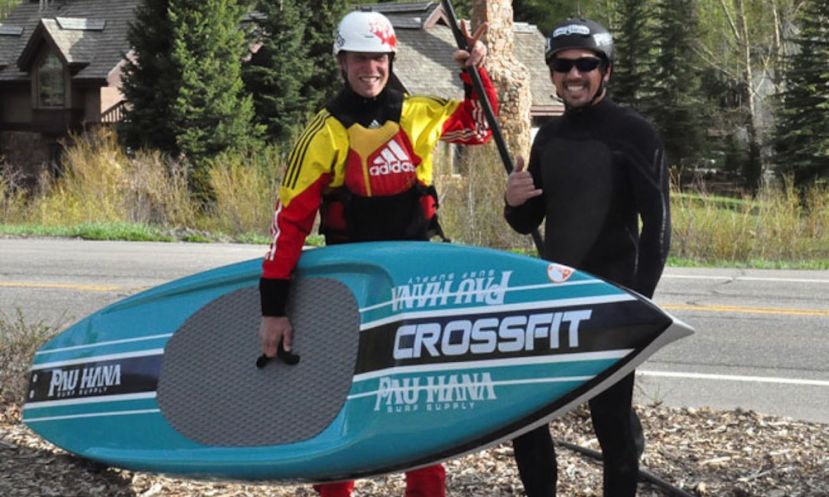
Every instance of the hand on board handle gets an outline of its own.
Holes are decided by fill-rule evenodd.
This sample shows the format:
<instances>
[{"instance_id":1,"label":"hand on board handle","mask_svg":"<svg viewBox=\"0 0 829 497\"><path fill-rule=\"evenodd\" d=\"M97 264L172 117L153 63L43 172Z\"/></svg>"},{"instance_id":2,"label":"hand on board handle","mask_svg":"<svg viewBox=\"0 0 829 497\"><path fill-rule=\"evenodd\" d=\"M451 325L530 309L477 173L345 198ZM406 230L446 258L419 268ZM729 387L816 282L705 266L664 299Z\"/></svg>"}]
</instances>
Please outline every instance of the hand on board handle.
<instances>
[{"instance_id":1,"label":"hand on board handle","mask_svg":"<svg viewBox=\"0 0 829 497\"><path fill-rule=\"evenodd\" d=\"M287 351L283 347L281 342L278 347L276 357L288 365L294 365L298 364L300 360L300 356ZM273 358L263 354L256 360L256 367L260 369L265 367L269 361Z\"/></svg>"},{"instance_id":2,"label":"hand on board handle","mask_svg":"<svg viewBox=\"0 0 829 497\"><path fill-rule=\"evenodd\" d=\"M271 316L263 316L260 323L260 328L259 332L261 340L263 353L257 360L256 365L260 368L264 367L271 358L277 357L287 364L292 365L299 363L299 356L291 353L293 334L293 329L288 317L284 316L277 317Z\"/></svg>"}]
</instances>

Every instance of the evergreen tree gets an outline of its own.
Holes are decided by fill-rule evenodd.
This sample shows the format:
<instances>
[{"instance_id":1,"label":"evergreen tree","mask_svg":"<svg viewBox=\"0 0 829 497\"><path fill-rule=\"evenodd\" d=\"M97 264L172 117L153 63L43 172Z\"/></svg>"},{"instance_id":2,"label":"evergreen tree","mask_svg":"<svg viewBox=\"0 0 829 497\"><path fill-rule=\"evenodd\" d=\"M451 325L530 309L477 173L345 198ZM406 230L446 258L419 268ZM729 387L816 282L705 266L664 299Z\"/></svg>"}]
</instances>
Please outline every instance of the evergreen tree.
<instances>
[{"instance_id":1,"label":"evergreen tree","mask_svg":"<svg viewBox=\"0 0 829 497\"><path fill-rule=\"evenodd\" d=\"M0 21L6 18L10 12L16 8L21 1L22 0L0 0Z\"/></svg>"},{"instance_id":2,"label":"evergreen tree","mask_svg":"<svg viewBox=\"0 0 829 497\"><path fill-rule=\"evenodd\" d=\"M196 193L208 194L208 160L224 150L242 148L256 144L262 129L252 124L254 115L252 98L244 92L244 86L241 76L241 60L249 52L245 37L239 26L244 9L237 0L203 0L199 2L188 0L171 0L170 15L174 28L173 59L180 70L180 83L173 111L173 126L179 148L192 165L191 186Z\"/></svg>"},{"instance_id":3,"label":"evergreen tree","mask_svg":"<svg viewBox=\"0 0 829 497\"><path fill-rule=\"evenodd\" d=\"M795 52L787 56L784 65L785 91L782 96L782 104L777 117L776 132L777 171L782 174L791 175L798 186L803 186L820 177L829 178L829 80L829 0L810 0L805 2L796 23L801 31L790 39L796 48Z\"/></svg>"},{"instance_id":4,"label":"evergreen tree","mask_svg":"<svg viewBox=\"0 0 829 497\"><path fill-rule=\"evenodd\" d=\"M696 34L696 14L694 8L694 0L659 0L656 11L655 45L657 49L656 63L653 70L656 82L652 99L645 104L647 114L652 118L664 141L667 156L672 165L683 166L693 162L699 155L703 147L702 121L700 114L704 101L700 93L700 81L696 67L693 47Z\"/></svg>"},{"instance_id":5,"label":"evergreen tree","mask_svg":"<svg viewBox=\"0 0 829 497\"><path fill-rule=\"evenodd\" d=\"M614 22L609 28L614 33L615 57L610 89L613 99L619 103L642 110L642 100L646 98L653 87L652 72L655 63L653 55L654 40L646 21L653 16L649 0L619 0L614 13Z\"/></svg>"},{"instance_id":6,"label":"evergreen tree","mask_svg":"<svg viewBox=\"0 0 829 497\"><path fill-rule=\"evenodd\" d=\"M308 63L307 49L303 41L305 30L299 3L295 0L282 0L278 3L271 0L259 0L255 9L262 16L257 19L258 28L255 32L253 43L261 45L243 69L243 77L247 90L252 94L257 122L265 126L268 138L278 142L290 139L294 131L303 125L308 114L317 110L309 107L301 92L311 74L312 65Z\"/></svg>"},{"instance_id":7,"label":"evergreen tree","mask_svg":"<svg viewBox=\"0 0 829 497\"><path fill-rule=\"evenodd\" d=\"M119 136L126 145L135 148L152 148L174 155L179 153L172 124L172 110L178 91L179 71L172 58L173 27L168 14L169 0L146 0L136 9L134 21L130 24L127 37L132 50L126 61L122 76L121 89L130 105L126 107L124 120L119 124Z\"/></svg>"},{"instance_id":8,"label":"evergreen tree","mask_svg":"<svg viewBox=\"0 0 829 497\"><path fill-rule=\"evenodd\" d=\"M572 2L572 0L513 0L513 10L515 20L535 24L545 37L549 36L554 26L565 19L577 17L589 18L603 24L604 19L593 15L591 9L584 9L585 4L589 4L593 2Z\"/></svg>"},{"instance_id":9,"label":"evergreen tree","mask_svg":"<svg viewBox=\"0 0 829 497\"><path fill-rule=\"evenodd\" d=\"M306 45L308 49L308 58L305 63L310 67L312 72L302 94L310 109L318 110L343 87L343 80L338 66L332 54L335 33L337 25L348 10L346 0L308 0L303 3L307 12L311 13L307 20L306 29Z\"/></svg>"}]
</instances>

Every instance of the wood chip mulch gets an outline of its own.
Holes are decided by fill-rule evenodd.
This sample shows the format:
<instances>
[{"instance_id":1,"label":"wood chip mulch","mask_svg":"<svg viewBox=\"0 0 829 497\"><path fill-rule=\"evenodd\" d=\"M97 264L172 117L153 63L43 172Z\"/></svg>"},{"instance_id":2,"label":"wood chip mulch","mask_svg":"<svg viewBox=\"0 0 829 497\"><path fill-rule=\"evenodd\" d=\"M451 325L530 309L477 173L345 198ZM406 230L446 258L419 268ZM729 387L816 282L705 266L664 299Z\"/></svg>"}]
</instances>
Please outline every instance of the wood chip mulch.
<instances>
[{"instance_id":1,"label":"wood chip mulch","mask_svg":"<svg viewBox=\"0 0 829 497\"><path fill-rule=\"evenodd\" d=\"M657 406L637 406L648 439L641 466L692 496L755 497L829 497L829 425L761 415L750 411L725 411ZM297 486L195 481L109 468L71 455L45 442L19 422L19 407L0 405L0 497L65 496L158 497L288 497L312 497L316 495L308 485ZM509 444L503 444L447 462L447 495L451 497L502 497L523 495ZM594 460L558 447L559 496L584 497L601 497L601 470ZM587 448L598 449L586 409L579 409L550 424L554 438L574 443ZM358 481L354 497L403 496L405 484L402 475L395 474ZM640 483L638 495L642 497L668 496L665 491L648 483Z\"/></svg>"}]
</instances>

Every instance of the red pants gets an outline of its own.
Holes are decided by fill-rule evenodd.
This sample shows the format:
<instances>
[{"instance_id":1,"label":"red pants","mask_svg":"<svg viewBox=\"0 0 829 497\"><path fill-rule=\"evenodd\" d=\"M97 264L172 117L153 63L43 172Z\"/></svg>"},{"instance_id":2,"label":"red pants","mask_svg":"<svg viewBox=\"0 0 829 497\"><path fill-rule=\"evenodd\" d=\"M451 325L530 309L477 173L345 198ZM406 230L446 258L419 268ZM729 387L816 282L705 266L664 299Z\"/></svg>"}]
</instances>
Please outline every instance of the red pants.
<instances>
[{"instance_id":1,"label":"red pants","mask_svg":"<svg viewBox=\"0 0 829 497\"><path fill-rule=\"evenodd\" d=\"M445 497L445 468L440 464L406 472L406 486L405 497ZM350 497L354 486L354 481L344 481L335 483L314 485L314 489L319 493L320 497Z\"/></svg>"}]
</instances>

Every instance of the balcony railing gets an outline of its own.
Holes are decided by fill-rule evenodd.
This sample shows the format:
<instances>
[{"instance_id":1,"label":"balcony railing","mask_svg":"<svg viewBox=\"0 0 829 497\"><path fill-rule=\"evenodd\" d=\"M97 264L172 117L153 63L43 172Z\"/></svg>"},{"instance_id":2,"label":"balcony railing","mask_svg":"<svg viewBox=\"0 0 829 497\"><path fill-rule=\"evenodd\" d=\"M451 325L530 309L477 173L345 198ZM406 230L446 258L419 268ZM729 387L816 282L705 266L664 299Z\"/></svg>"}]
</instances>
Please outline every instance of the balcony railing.
<instances>
[{"instance_id":1,"label":"balcony railing","mask_svg":"<svg viewBox=\"0 0 829 497\"><path fill-rule=\"evenodd\" d=\"M102 112L100 122L106 124L114 124L122 121L124 117L124 112L126 104L126 100L122 100Z\"/></svg>"}]
</instances>

